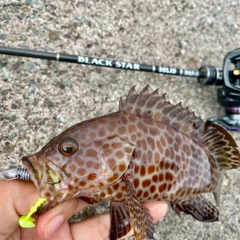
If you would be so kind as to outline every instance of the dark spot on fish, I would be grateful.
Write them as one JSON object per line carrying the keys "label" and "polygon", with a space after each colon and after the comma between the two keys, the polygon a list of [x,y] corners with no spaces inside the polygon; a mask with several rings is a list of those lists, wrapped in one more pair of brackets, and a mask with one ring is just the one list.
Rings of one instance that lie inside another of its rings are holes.
{"label": "dark spot on fish", "polygon": [[114,190],[120,189],[119,188],[119,184],[117,183],[113,185]]}
{"label": "dark spot on fish", "polygon": [[92,173],[88,175],[87,178],[89,181],[95,180],[97,176],[95,173]]}
{"label": "dark spot on fish", "polygon": [[99,181],[98,184],[100,187],[104,186],[104,183],[101,181]]}
{"label": "dark spot on fish", "polygon": [[174,178],[173,174],[169,173],[171,172],[166,172],[165,176],[165,180],[170,181],[172,181]]}
{"label": "dark spot on fish", "polygon": [[154,165],[150,165],[148,168],[148,174],[152,174],[155,170],[155,166]]}
{"label": "dark spot on fish", "polygon": [[138,198],[141,197],[141,196],[143,192],[141,189],[137,192],[137,196]]}
{"label": "dark spot on fish", "polygon": [[140,183],[140,182],[138,178],[135,178],[134,181],[134,186],[135,188],[139,187]]}
{"label": "dark spot on fish", "polygon": [[80,183],[80,186],[84,187],[86,184],[87,183],[83,180],[81,181],[80,181],[79,185]]}
{"label": "dark spot on fish", "polygon": [[143,188],[147,187],[151,185],[151,180],[149,179],[144,180],[142,182],[142,186]]}
{"label": "dark spot on fish", "polygon": [[161,173],[159,175],[159,180],[160,182],[164,181],[164,175],[165,174]]}
{"label": "dark spot on fish", "polygon": [[153,174],[152,181],[154,182],[158,182],[158,175],[156,173],[154,176]]}
{"label": "dark spot on fish", "polygon": [[111,188],[108,188],[107,191],[109,195],[112,195],[113,192]]}
{"label": "dark spot on fish", "polygon": [[160,169],[163,169],[164,167],[164,160],[161,160],[160,165]]}
{"label": "dark spot on fish", "polygon": [[150,192],[153,193],[156,191],[156,186],[154,185],[153,184],[150,188]]}
{"label": "dark spot on fish", "polygon": [[105,149],[109,149],[110,146],[109,143],[104,143],[106,144],[103,144],[102,148]]}
{"label": "dark spot on fish", "polygon": [[77,172],[80,176],[82,176],[86,174],[86,169],[84,168],[79,168]]}
{"label": "dark spot on fish", "polygon": [[170,164],[167,160],[165,163],[165,170],[168,170],[170,168]]}
{"label": "dark spot on fish", "polygon": [[159,196],[159,194],[157,192],[155,195],[154,193],[153,199],[158,200]]}
{"label": "dark spot on fish", "polygon": [[124,157],[124,152],[121,150],[120,150],[116,152],[115,155],[118,159],[120,159]]}
{"label": "dark spot on fish", "polygon": [[159,192],[164,192],[166,190],[167,186],[167,185],[168,184],[165,183],[161,184],[158,188]]}
{"label": "dark spot on fish", "polygon": [[144,198],[147,198],[149,196],[149,192],[147,191],[145,191],[143,195]]}
{"label": "dark spot on fish", "polygon": [[44,194],[46,198],[50,198],[52,194],[48,192],[47,192]]}
{"label": "dark spot on fish", "polygon": [[93,164],[93,161],[87,161],[86,164],[87,169],[88,168],[92,168]]}
{"label": "dark spot on fish", "polygon": [[121,149],[122,147],[122,143],[120,142],[115,142],[111,144],[112,148],[117,149]]}
{"label": "dark spot on fish", "polygon": [[106,195],[105,192],[101,192],[100,195],[101,198],[105,198]]}
{"label": "dark spot on fish", "polygon": [[140,174],[143,178],[146,174],[146,167],[145,166],[141,166]]}
{"label": "dark spot on fish", "polygon": [[118,166],[119,167],[119,171],[122,172],[124,172],[126,170],[126,166],[125,163],[123,163]]}
{"label": "dark spot on fish", "polygon": [[170,200],[173,201],[175,196],[172,192],[170,195]]}
{"label": "dark spot on fish", "polygon": [[116,194],[116,196],[118,199],[122,199],[123,195],[123,193],[119,192]]}

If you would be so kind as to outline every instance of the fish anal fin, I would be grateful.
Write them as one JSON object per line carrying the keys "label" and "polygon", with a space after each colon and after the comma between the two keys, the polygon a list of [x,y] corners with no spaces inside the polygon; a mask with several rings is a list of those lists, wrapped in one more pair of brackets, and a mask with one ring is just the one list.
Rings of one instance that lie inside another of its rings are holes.
{"label": "fish anal fin", "polygon": [[197,195],[190,198],[185,199],[178,203],[171,203],[171,206],[174,211],[179,215],[180,215],[180,211],[184,212],[184,213],[192,215],[196,220],[204,222],[211,222],[218,221],[218,219],[219,213],[217,208],[210,202],[201,196]]}
{"label": "fish anal fin", "polygon": [[124,182],[126,183],[127,201],[129,209],[130,215],[130,219],[132,227],[134,231],[134,235],[136,240],[146,240],[146,239],[150,240],[154,239],[153,234],[154,236],[154,225],[152,217],[148,209],[141,205],[136,196],[135,191],[131,182],[127,180]]}
{"label": "fish anal fin", "polygon": [[124,236],[131,230],[130,215],[128,208],[127,203],[117,202],[111,202],[110,205],[110,219],[111,223],[110,227],[109,238],[111,240],[116,240]]}
{"label": "fish anal fin", "polygon": [[220,202],[221,189],[224,175],[224,172],[226,171],[222,170],[221,169],[221,173],[220,176],[218,180],[218,184],[213,193],[215,201],[216,201],[216,205],[219,206]]}

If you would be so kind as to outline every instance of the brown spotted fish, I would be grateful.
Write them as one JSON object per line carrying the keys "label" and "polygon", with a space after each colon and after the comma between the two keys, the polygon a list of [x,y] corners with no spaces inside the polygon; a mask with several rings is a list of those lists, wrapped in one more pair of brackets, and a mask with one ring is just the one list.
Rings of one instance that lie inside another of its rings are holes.
{"label": "brown spotted fish", "polygon": [[218,203],[223,170],[238,168],[240,164],[239,152],[235,142],[229,133],[221,126],[203,121],[187,108],[183,108],[181,104],[172,105],[165,99],[165,95],[160,97],[157,90],[149,94],[147,86],[138,94],[133,86],[125,100],[120,99],[119,111],[79,123],[71,127],[50,141],[42,150],[37,153],[22,159],[29,173],[41,196],[48,199],[40,211],[43,212],[69,199],[80,198],[89,203],[97,203],[104,199],[110,201],[111,226],[109,240],[115,240],[123,236],[133,227],[136,240],[153,239],[154,230],[151,216],[147,209],[141,205],[141,201],[154,200],[166,200],[179,216],[181,211],[189,214],[200,221],[209,222],[218,220],[218,210],[213,204],[201,196],[202,193],[213,192]]}

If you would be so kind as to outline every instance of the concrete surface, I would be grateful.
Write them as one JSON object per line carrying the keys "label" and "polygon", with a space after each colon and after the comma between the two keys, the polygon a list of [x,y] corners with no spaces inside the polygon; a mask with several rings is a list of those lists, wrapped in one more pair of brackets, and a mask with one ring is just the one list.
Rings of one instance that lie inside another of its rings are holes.
{"label": "concrete surface", "polygon": [[[194,69],[198,69],[201,65],[208,64],[221,67],[226,53],[239,47],[240,22],[239,13],[239,1],[216,0],[200,1],[181,0],[173,1],[168,0],[156,1],[151,0],[77,1],[64,1],[24,0],[18,1],[2,0],[0,4],[0,45],[98,57],[144,63]],[[196,79],[161,75],[63,63],[27,58],[0,55],[0,169],[19,165],[21,156],[35,152],[48,142],[54,136],[73,124],[86,119],[116,111],[118,107],[118,100],[120,96],[126,96],[131,86],[136,85],[138,91],[149,83],[151,91],[158,87],[161,93],[167,92],[167,98],[175,103],[182,101],[184,106],[188,106],[204,119],[213,116],[221,117],[224,113],[223,108],[217,103],[217,86],[201,86]],[[170,210],[164,220],[156,224],[156,239],[192,239],[240,239],[240,212],[239,208],[240,198],[240,174],[239,170],[227,172],[223,185],[220,209],[220,222],[205,224],[194,220],[184,214],[181,219]],[[233,133],[235,140],[240,144],[240,133]],[[102,205],[96,211],[102,211]]]}

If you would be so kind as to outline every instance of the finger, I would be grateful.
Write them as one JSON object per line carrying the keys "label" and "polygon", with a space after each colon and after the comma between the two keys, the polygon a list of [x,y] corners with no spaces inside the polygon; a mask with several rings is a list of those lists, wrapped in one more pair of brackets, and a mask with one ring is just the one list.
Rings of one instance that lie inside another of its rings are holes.
{"label": "finger", "polygon": [[70,224],[66,221],[55,231],[54,232],[52,235],[48,235],[44,236],[44,239],[51,240],[74,240],[71,233],[69,225]]}
{"label": "finger", "polygon": [[29,182],[11,181],[0,181],[0,202],[3,204],[0,204],[0,239],[8,239],[8,236],[14,232],[15,232],[18,227],[18,223],[19,215],[24,215],[28,213],[30,208],[36,201],[38,197],[37,191],[33,184]]}
{"label": "finger", "polygon": [[[49,238],[54,233],[58,230],[59,231],[61,230],[60,227],[63,223],[66,223],[71,216],[79,212],[88,205],[88,204],[80,199],[71,199],[59,205],[38,217],[37,230],[38,235],[45,238]],[[60,238],[63,239],[65,238]]]}
{"label": "finger", "polygon": [[[16,181],[1,181],[0,190],[2,193],[6,198],[14,204],[14,207],[16,211],[19,215],[23,215],[29,212],[30,207],[35,204],[35,203],[39,197],[38,191],[32,182]],[[3,189],[3,193],[1,190],[2,189]]]}
{"label": "finger", "polygon": [[152,217],[153,217],[153,221],[156,222],[160,220],[166,215],[168,210],[168,206],[167,202],[161,201],[148,201],[146,202],[142,202],[143,205],[148,208],[150,212]]}
{"label": "finger", "polygon": [[107,213],[103,213],[87,219],[78,223],[75,223],[70,226],[72,234],[74,240],[90,240],[88,239],[95,240],[103,240],[108,239],[109,230],[110,226],[110,215]]}
{"label": "finger", "polygon": [[[74,240],[89,240],[87,239],[96,240],[104,240],[108,238],[109,231],[110,225],[110,216],[108,213],[104,213],[85,220],[81,222],[73,224],[70,226]],[[161,219],[166,215],[168,208],[168,206],[166,202],[146,202],[142,204],[147,207],[149,210],[153,218],[154,223],[155,222]],[[132,231],[127,234],[127,236],[133,235]]]}

